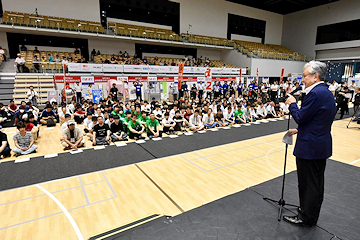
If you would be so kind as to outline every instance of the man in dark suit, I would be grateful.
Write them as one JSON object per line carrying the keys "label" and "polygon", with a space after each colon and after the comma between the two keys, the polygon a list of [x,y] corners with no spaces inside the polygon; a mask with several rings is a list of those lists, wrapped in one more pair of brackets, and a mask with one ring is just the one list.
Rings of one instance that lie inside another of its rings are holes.
{"label": "man in dark suit", "polygon": [[324,194],[324,175],[326,163],[326,159],[332,155],[332,145],[331,128],[336,112],[335,101],[333,95],[328,89],[323,81],[326,75],[327,68],[325,63],[315,61],[311,61],[304,66],[303,77],[302,81],[305,85],[305,96],[299,109],[294,97],[290,95],[285,102],[290,105],[289,108],[291,114],[298,125],[298,129],[290,129],[289,135],[297,134],[297,138],[294,153],[296,157],[300,206],[297,216],[284,216],[284,220],[290,223],[301,226],[312,226],[316,225],[319,216]]}

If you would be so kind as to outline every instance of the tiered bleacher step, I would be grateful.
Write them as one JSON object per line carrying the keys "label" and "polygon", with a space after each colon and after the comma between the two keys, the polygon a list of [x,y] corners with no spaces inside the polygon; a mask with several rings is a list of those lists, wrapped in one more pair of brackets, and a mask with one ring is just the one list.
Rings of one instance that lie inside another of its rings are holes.
{"label": "tiered bleacher step", "polygon": [[2,104],[7,105],[9,104],[11,99],[13,99],[13,93],[14,85],[15,73],[11,74],[0,74],[0,103],[4,103]]}
{"label": "tiered bleacher step", "polygon": [[43,104],[47,101],[47,92],[49,91],[56,90],[55,87],[54,81],[52,76],[29,76],[20,75],[16,76],[15,81],[13,92],[13,97],[14,99],[16,104],[20,104],[22,100],[28,101],[27,94],[28,91],[30,86],[33,86],[39,95],[38,104],[42,105]]}

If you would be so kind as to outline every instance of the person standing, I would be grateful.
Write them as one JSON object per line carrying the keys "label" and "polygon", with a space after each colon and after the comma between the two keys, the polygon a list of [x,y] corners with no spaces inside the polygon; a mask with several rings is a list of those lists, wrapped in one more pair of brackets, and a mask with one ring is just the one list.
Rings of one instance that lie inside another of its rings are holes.
{"label": "person standing", "polygon": [[136,83],[134,85],[136,89],[136,99],[139,99],[141,102],[142,98],[142,91],[141,91],[143,84],[142,84],[138,81],[136,81]]}
{"label": "person standing", "polygon": [[37,102],[38,94],[32,85],[31,87],[30,85],[30,88],[28,92],[27,93],[28,100],[33,104],[31,105],[37,106]]}
{"label": "person standing", "polygon": [[117,100],[118,98],[118,91],[119,93],[117,86],[116,88],[116,83],[113,83],[112,88],[111,87],[110,91],[114,98],[114,100]]}
{"label": "person standing", "polygon": [[198,94],[199,102],[203,97],[205,87],[205,85],[203,81],[200,81],[198,85]]}
{"label": "person standing", "polygon": [[296,216],[283,216],[285,221],[298,226],[315,226],[318,220],[324,196],[324,175],[326,164],[326,159],[332,155],[332,145],[331,128],[336,112],[335,100],[332,93],[328,89],[324,82],[327,70],[326,64],[318,61],[311,61],[304,66],[302,82],[305,84],[305,96],[300,109],[296,103],[296,99],[289,94],[285,104],[289,104],[290,113],[298,125],[298,129],[289,129],[289,135],[297,134],[297,139],[294,150],[294,154],[296,158],[300,207]]}
{"label": "person standing", "polygon": [[76,94],[76,102],[80,104],[81,104],[82,92],[82,85],[81,87],[80,82],[76,82],[75,86],[74,87]]}

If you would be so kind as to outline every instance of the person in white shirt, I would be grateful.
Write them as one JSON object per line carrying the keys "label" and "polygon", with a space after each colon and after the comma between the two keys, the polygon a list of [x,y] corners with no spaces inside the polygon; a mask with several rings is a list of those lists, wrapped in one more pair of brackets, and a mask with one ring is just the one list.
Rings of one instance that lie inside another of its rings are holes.
{"label": "person in white shirt", "polygon": [[63,66],[66,65],[67,66],[69,62],[68,61],[64,55],[62,62],[61,62]]}
{"label": "person in white shirt", "polygon": [[200,81],[198,84],[198,98],[201,100],[203,97],[204,92],[205,88],[205,85],[203,81]]}
{"label": "person in white shirt", "polygon": [[263,103],[262,103],[257,107],[257,111],[256,111],[259,118],[263,119],[267,117],[267,111]]}
{"label": "person in white shirt", "polygon": [[[158,121],[162,121],[164,117],[163,111],[161,110],[159,105],[156,105],[155,108],[155,110],[153,110],[154,115],[155,113],[155,117]],[[147,112],[144,110],[143,110],[143,111]]]}
{"label": "person in white shirt", "polygon": [[145,111],[148,115],[151,111],[151,108],[150,103],[149,105],[147,101],[144,101],[144,105],[141,105],[141,111]]}
{"label": "person in white shirt", "polygon": [[25,60],[21,57],[21,54],[17,54],[17,58],[15,60],[15,64],[16,62],[18,72],[21,73],[24,71]]}
{"label": "person in white shirt", "polygon": [[30,88],[28,92],[27,93],[28,100],[33,104],[31,105],[37,106],[37,98],[39,97],[37,92],[35,91],[33,86],[30,86]]}
{"label": "person in white shirt", "polygon": [[4,60],[5,62],[6,60],[6,55],[4,49],[2,49],[1,45],[0,47],[0,55],[2,55]]}
{"label": "person in white shirt", "polygon": [[254,108],[254,105],[251,105],[249,112],[250,117],[252,121],[255,121],[259,119],[259,118]]}
{"label": "person in white shirt", "polygon": [[230,106],[223,111],[224,118],[227,123],[231,125],[235,124],[233,111],[231,107]]}
{"label": "person in white shirt", "polygon": [[191,130],[195,132],[199,131],[204,129],[204,124],[203,126],[202,120],[200,115],[199,110],[195,110],[194,114],[191,115],[189,119],[190,129]]}
{"label": "person in white shirt", "polygon": [[215,122],[214,115],[211,108],[209,108],[206,115],[205,113],[202,119],[203,125],[207,128],[213,128],[217,126],[218,124],[219,123]]}
{"label": "person in white shirt", "polygon": [[174,129],[174,128],[176,124],[174,120],[170,118],[170,115],[167,111],[164,115],[164,117],[161,122],[162,123],[163,131],[163,132],[167,134],[174,133],[172,134],[176,135],[176,133]]}
{"label": "person in white shirt", "polygon": [[267,106],[266,108],[267,112],[267,118],[277,118],[277,114],[276,114],[274,106],[275,106],[274,102],[270,102]]}
{"label": "person in white shirt", "polygon": [[287,115],[289,114],[289,105],[287,104],[283,104],[281,107],[284,114]]}
{"label": "person in white shirt", "polygon": [[174,105],[172,110],[170,112],[170,118],[173,119],[174,119],[176,111],[178,110],[178,106],[176,105]]}
{"label": "person in white shirt", "polygon": [[276,80],[273,84],[272,83],[270,87],[271,91],[271,101],[275,101],[277,98],[277,93],[280,87],[279,86],[277,81]]}
{"label": "person in white shirt", "polygon": [[81,87],[80,82],[76,82],[75,87],[74,85],[74,89],[76,93],[76,101],[77,103],[81,103],[82,93],[82,85]]}
{"label": "person in white shirt", "polygon": [[61,109],[60,108],[58,112],[60,124],[61,126],[65,121],[65,116],[66,114],[71,115],[69,111],[66,107],[67,106],[62,106]]}

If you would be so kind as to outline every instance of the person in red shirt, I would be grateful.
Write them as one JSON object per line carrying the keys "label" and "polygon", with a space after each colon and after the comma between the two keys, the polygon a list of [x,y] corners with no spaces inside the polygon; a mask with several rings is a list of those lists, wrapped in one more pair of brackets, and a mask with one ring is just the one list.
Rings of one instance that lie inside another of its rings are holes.
{"label": "person in red shirt", "polygon": [[34,118],[34,116],[29,116],[24,122],[25,126],[25,130],[26,132],[30,132],[32,134],[34,141],[36,141],[38,137],[38,129],[39,131],[38,127],[35,126],[30,120],[30,118]]}
{"label": "person in red shirt", "polygon": [[15,112],[20,108],[14,103],[14,100],[11,100],[9,105],[8,106],[9,113],[13,116],[14,114],[15,116]]}
{"label": "person in red shirt", "polygon": [[79,104],[77,107],[76,113],[75,111],[74,116],[74,120],[75,120],[77,124],[82,124],[83,120],[84,122],[85,116],[85,112]]}
{"label": "person in red shirt", "polygon": [[189,107],[186,108],[186,114],[185,112],[184,117],[187,121],[188,123],[189,121],[190,116],[194,113],[191,112],[191,108]]}

